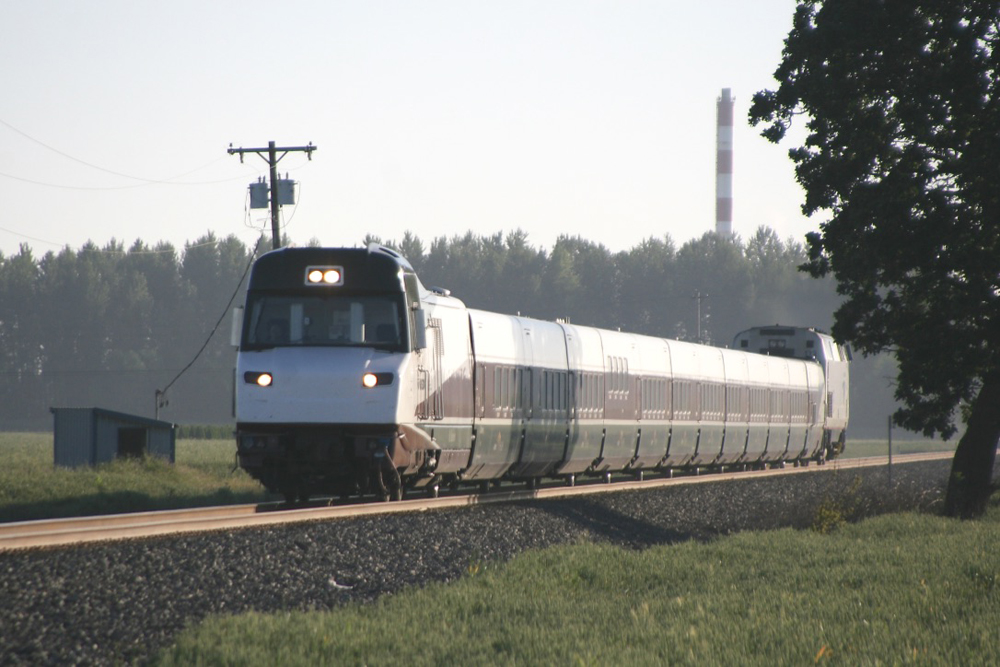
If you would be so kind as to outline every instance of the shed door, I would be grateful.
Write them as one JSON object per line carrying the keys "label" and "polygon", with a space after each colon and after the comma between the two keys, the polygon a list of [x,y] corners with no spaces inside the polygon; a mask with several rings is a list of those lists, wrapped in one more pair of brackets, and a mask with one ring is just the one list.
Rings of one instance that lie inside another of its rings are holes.
{"label": "shed door", "polygon": [[120,427],[118,430],[118,448],[117,453],[118,457],[127,457],[136,458],[144,456],[146,452],[147,436],[147,429],[142,427]]}

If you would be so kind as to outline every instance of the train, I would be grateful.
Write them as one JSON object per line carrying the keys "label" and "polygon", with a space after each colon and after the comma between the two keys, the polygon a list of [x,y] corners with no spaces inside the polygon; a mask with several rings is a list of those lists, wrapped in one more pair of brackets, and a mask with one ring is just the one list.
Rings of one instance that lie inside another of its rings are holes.
{"label": "train", "polygon": [[233,389],[238,465],[270,491],[297,503],[317,496],[401,499],[408,492],[437,495],[442,486],[478,485],[484,490],[508,480],[533,486],[554,480],[574,484],[579,479],[684,471],[823,463],[843,451],[849,415],[849,349],[815,328],[775,325],[746,329],[727,348],[471,309],[445,289],[424,286],[408,261],[392,248],[374,244],[361,248],[284,248],[261,255],[251,269],[245,304],[234,311],[233,340],[238,349]]}

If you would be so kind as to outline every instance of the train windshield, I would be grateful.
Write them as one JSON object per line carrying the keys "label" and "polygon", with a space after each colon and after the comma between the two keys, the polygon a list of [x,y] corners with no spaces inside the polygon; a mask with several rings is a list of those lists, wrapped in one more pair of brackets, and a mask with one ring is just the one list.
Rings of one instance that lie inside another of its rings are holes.
{"label": "train windshield", "polygon": [[374,347],[396,351],[405,349],[405,323],[401,316],[401,296],[307,295],[250,295],[247,306],[248,319],[245,326],[243,349],[259,349],[292,346],[357,346]]}

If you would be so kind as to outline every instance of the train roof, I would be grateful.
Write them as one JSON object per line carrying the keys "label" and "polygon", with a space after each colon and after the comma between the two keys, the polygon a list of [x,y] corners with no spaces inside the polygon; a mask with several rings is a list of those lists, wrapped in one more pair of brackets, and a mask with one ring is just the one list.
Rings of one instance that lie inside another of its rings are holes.
{"label": "train roof", "polygon": [[251,273],[249,290],[276,290],[303,287],[306,267],[339,267],[342,271],[343,288],[355,291],[400,291],[402,284],[401,275],[407,273],[414,274],[414,270],[407,260],[391,249],[373,243],[366,248],[286,247],[266,253],[257,260]]}
{"label": "train roof", "polygon": [[832,337],[823,331],[809,327],[788,326],[777,324],[773,325],[753,327],[739,333],[734,337],[733,348],[749,352],[770,356],[810,360],[825,359],[829,356],[824,346],[835,346]]}

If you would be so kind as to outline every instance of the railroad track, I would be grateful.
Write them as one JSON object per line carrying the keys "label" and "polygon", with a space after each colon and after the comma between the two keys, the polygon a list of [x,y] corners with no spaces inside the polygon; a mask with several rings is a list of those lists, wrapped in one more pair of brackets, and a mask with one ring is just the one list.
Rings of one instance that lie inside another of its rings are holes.
{"label": "railroad track", "polygon": [[[588,494],[650,489],[673,485],[704,483],[733,479],[749,479],[764,476],[816,472],[888,465],[887,456],[834,460],[822,466],[815,465],[745,472],[713,473],[699,476],[659,477],[640,481],[633,479],[609,483],[594,481],[571,487],[556,484],[528,490],[518,487],[468,495],[443,495],[438,498],[413,499],[387,503],[379,502],[297,508],[288,508],[280,503],[241,505],[9,523],[0,523],[0,551],[25,548],[52,546],[239,528],[373,515],[535,499],[579,496]],[[893,465],[952,458],[951,451],[893,456]]]}

